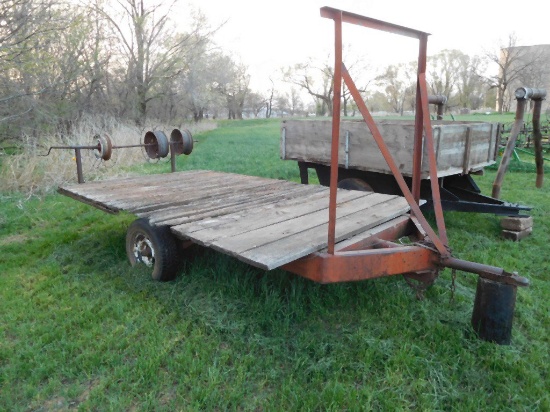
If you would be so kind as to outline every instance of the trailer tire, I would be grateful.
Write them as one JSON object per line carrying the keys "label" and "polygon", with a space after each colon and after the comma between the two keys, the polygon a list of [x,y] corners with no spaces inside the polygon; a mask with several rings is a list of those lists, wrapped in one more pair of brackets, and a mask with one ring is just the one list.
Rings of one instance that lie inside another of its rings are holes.
{"label": "trailer tire", "polygon": [[343,189],[360,191],[369,192],[373,192],[372,188],[365,180],[358,178],[346,178],[338,181],[337,187]]}
{"label": "trailer tire", "polygon": [[173,280],[181,267],[181,256],[177,239],[171,232],[168,226],[154,226],[149,223],[147,219],[142,218],[134,221],[128,228],[126,238],[126,251],[131,266],[141,263],[152,268],[152,279],[159,281],[166,281]]}

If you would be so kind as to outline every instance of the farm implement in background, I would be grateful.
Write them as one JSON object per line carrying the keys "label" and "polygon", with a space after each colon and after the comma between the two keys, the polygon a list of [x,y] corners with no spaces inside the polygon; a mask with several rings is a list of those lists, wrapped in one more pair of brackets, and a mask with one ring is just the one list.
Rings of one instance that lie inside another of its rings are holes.
{"label": "farm implement in background", "polygon": [[[423,288],[434,282],[444,267],[480,275],[471,324],[481,338],[501,344],[510,343],[517,286],[529,286],[529,280],[500,268],[454,258],[448,243],[439,192],[434,145],[431,126],[425,77],[427,33],[326,7],[321,9],[321,16],[333,20],[335,25],[335,75],[330,170],[330,186],[310,185],[229,173],[196,170],[169,174],[144,176],[61,186],[58,192],[110,213],[124,210],[139,217],[127,228],[126,249],[131,265],[143,263],[151,268],[155,280],[172,280],[181,268],[184,250],[194,244],[209,247],[264,270],[281,268],[320,283],[357,281],[401,274]],[[342,26],[344,22],[419,39],[419,63],[417,93],[417,112],[414,128],[412,179],[412,191],[408,188],[401,171],[360,96],[342,61]],[[338,187],[338,167],[340,131],[340,105],[342,81],[348,86],[381,153],[404,195],[356,191]],[[438,233],[431,227],[420,209],[421,201],[422,153],[426,153]]]}
{"label": "farm implement in background", "polygon": [[515,95],[517,102],[515,121],[509,135],[499,168],[493,184],[492,196],[498,199],[505,174],[509,166],[511,157],[515,153],[518,137],[525,128],[524,117],[526,104],[529,100],[533,101],[532,128],[532,135],[535,152],[534,150],[536,169],[536,188],[542,187],[544,174],[543,137],[540,121],[542,102],[546,97],[546,90],[522,87],[515,90]]}
{"label": "farm implement in background", "polygon": [[73,145],[51,146],[47,153],[40,156],[48,156],[52,150],[74,150],[77,172],[78,183],[82,184],[85,182],[83,174],[82,161],[82,150],[92,151],[97,159],[104,161],[109,161],[112,156],[113,150],[119,149],[138,148],[142,148],[149,159],[156,159],[165,158],[169,153],[171,158],[171,171],[176,172],[176,156],[183,154],[188,155],[192,153],[194,140],[190,132],[185,129],[182,131],[175,129],[170,133],[170,141],[162,131],[150,131],[146,132],[142,143],[131,145],[113,145],[111,138],[108,134],[98,135],[94,136],[95,144],[87,145]]}
{"label": "farm implement in background", "polygon": [[[443,209],[449,211],[488,213],[505,216],[525,214],[531,207],[506,202],[497,198],[483,195],[471,175],[483,173],[483,169],[496,163],[501,140],[499,123],[452,121],[442,120],[446,97],[429,95],[428,102],[437,106],[437,119],[431,123],[434,140],[438,185]],[[403,195],[401,190],[390,168],[379,151],[370,130],[364,122],[357,120],[342,120],[340,124],[340,142],[338,183],[339,187],[358,190],[370,190],[380,193]],[[281,140],[281,159],[298,161],[302,184],[309,184],[308,169],[314,169],[321,185],[330,186],[330,166],[331,122],[327,120],[289,120],[282,121]],[[413,139],[415,123],[411,121],[393,120],[376,121],[378,129],[384,135],[408,187],[412,187]],[[427,151],[423,151],[421,165],[420,197],[426,200],[422,210],[434,210]]]}

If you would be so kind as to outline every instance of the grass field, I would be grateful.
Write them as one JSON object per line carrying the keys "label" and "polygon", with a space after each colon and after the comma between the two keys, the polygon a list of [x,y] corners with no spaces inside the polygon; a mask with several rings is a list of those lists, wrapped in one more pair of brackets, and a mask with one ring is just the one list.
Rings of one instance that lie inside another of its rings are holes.
{"label": "grass field", "polygon": [[[123,240],[132,215],[109,215],[57,194],[28,200],[21,194],[0,193],[0,411],[96,410],[182,411],[199,410],[363,410],[550,411],[549,342],[550,321],[548,299],[550,292],[548,245],[550,229],[550,192],[548,181],[542,190],[535,189],[533,173],[510,173],[505,178],[502,195],[505,200],[533,205],[534,235],[518,243],[499,239],[499,218],[490,215],[446,213],[450,242],[456,257],[515,270],[532,281],[532,287],[518,291],[512,346],[499,346],[476,339],[469,327],[477,278],[459,271],[454,302],[450,300],[451,273],[446,269],[420,302],[401,277],[332,285],[319,285],[279,270],[267,273],[210,250],[199,250],[175,282],[155,283],[145,270],[132,270],[126,260]],[[258,120],[223,123],[215,130],[196,136],[199,141],[191,157],[178,159],[179,170],[204,168],[299,181],[296,163],[279,160],[279,126],[277,121]],[[476,178],[484,193],[489,193],[495,171]],[[168,172],[169,163],[142,165],[142,173]]]}

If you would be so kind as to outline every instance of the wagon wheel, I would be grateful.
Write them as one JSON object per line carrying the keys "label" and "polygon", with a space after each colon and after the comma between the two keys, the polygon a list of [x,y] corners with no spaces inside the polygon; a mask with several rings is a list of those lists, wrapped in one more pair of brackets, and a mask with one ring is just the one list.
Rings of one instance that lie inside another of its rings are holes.
{"label": "wagon wheel", "polygon": [[343,189],[360,191],[369,192],[373,192],[372,187],[365,181],[359,178],[346,178],[338,181],[337,187]]}
{"label": "wagon wheel", "polygon": [[148,131],[145,135],[143,139],[143,144],[145,144],[145,151],[149,159],[154,159],[152,160],[163,158],[167,156],[169,152],[169,146],[168,139],[165,134],[161,131],[157,130],[158,131]]}
{"label": "wagon wheel", "polygon": [[178,242],[167,226],[154,226],[149,223],[147,219],[142,218],[134,221],[128,228],[126,238],[126,252],[131,265],[134,266],[140,262],[153,269],[152,274],[152,279],[160,281],[166,281],[173,280],[181,267],[181,254],[178,247]]}

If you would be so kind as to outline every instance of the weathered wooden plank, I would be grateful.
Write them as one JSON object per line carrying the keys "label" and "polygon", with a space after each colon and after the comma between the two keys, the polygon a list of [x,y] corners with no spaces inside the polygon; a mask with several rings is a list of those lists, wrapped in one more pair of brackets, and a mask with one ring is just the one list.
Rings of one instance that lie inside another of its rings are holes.
{"label": "weathered wooden plank", "polygon": [[132,208],[130,212],[143,216],[150,216],[151,221],[159,222],[187,214],[194,211],[203,211],[212,208],[218,208],[224,204],[231,204],[249,200],[251,196],[261,198],[267,196],[281,193],[285,190],[293,190],[294,188],[286,188],[282,185],[274,185],[255,186],[253,190],[237,190],[235,194],[226,192],[221,196],[210,196],[206,197],[192,196],[193,197],[180,196],[168,202],[163,202],[140,206]]}
{"label": "weathered wooden plank", "polygon": [[135,187],[138,181],[143,187],[180,180],[180,173],[185,173],[186,176],[194,175],[203,176],[212,173],[208,171],[188,171],[186,172],[149,175],[135,176],[110,179],[99,181],[86,182],[85,184],[71,184],[60,186],[63,188],[72,192],[79,193],[83,191],[89,194],[100,194],[107,191],[116,191],[128,186]]}
{"label": "weathered wooden plank", "polygon": [[[494,163],[494,158],[488,160],[486,155],[491,152],[491,145],[495,145],[497,141],[493,137],[495,127],[492,123],[470,122],[449,122],[439,121],[432,123],[434,134],[438,173],[439,177],[460,173],[465,169],[478,169],[486,165]],[[330,164],[331,128],[331,121],[305,120],[285,120],[283,126],[285,135],[284,144],[280,149],[285,151],[283,158],[325,164]],[[347,162],[349,168],[384,173],[391,173],[389,168],[365,123],[361,121],[345,120],[340,124],[339,165],[345,167]],[[412,162],[414,121],[378,121],[377,125],[399,170],[406,176],[412,176]],[[423,151],[422,178],[427,178],[429,174],[428,154],[426,146]],[[466,129],[471,128],[471,149],[466,159]],[[349,155],[346,162],[345,139],[346,132],[349,133]],[[464,160],[469,160],[470,165],[465,165]]]}
{"label": "weathered wooden plank", "polygon": [[112,184],[101,187],[95,185],[91,186],[87,184],[62,188],[69,190],[74,193],[82,195],[101,203],[113,203],[113,201],[117,201],[121,202],[125,199],[142,198],[146,196],[152,196],[157,194],[174,192],[181,183],[177,180],[163,181],[155,182],[149,181],[145,183],[138,176],[130,181],[126,181],[123,185]]}
{"label": "weathered wooden plank", "polygon": [[[139,180],[134,181],[132,185],[126,186],[124,190],[119,188],[117,191],[106,193],[92,193],[86,192],[86,196],[102,203],[115,207],[133,212],[133,209],[143,205],[152,206],[163,203],[185,199],[193,201],[214,195],[222,195],[231,191],[250,185],[251,183],[225,176],[222,178],[215,178],[216,184],[211,184],[205,183],[201,185],[199,180],[195,188],[189,188],[185,180],[181,179],[169,185],[161,184],[157,186],[143,186]],[[247,179],[253,182],[252,186],[275,184],[276,181],[260,181],[252,179]],[[197,193],[196,197],[191,195]],[[213,177],[208,176],[209,180]]]}
{"label": "weathered wooden plank", "polygon": [[[304,198],[303,203],[288,205],[280,204],[279,207],[271,209],[268,213],[254,213],[248,214],[241,219],[188,234],[189,237],[201,244],[207,245],[227,237],[248,236],[250,232],[280,224],[293,219],[292,225],[298,224],[294,219],[306,216],[308,220],[315,218],[315,212],[322,211],[324,220],[326,220],[328,215],[328,193],[326,193],[323,198],[316,202],[311,202],[309,198]],[[366,197],[371,196],[373,193],[339,190],[338,207],[342,207],[347,202],[360,200],[367,202]],[[176,227],[171,230],[177,230]]]}
{"label": "weathered wooden plank", "polygon": [[[121,187],[114,187],[113,190],[102,190],[98,191],[79,189],[85,192],[87,196],[101,202],[108,202],[121,208],[124,208],[124,202],[130,202],[148,197],[152,198],[157,197],[171,197],[176,196],[184,190],[186,194],[198,192],[204,196],[208,191],[218,189],[228,190],[229,184],[238,185],[245,185],[248,183],[243,179],[234,179],[229,176],[214,176],[210,175],[204,176],[200,179],[186,179],[181,173],[177,173],[178,179],[167,181],[151,182],[144,184],[139,178]],[[247,179],[250,181],[254,179]]]}
{"label": "weathered wooden plank", "polygon": [[201,191],[194,191],[189,194],[184,186],[167,193],[146,195],[129,199],[114,200],[109,202],[116,206],[127,210],[132,213],[137,213],[144,208],[160,209],[169,211],[174,209],[178,209],[179,205],[184,204],[208,202],[213,199],[229,197],[237,193],[244,193],[256,190],[258,191],[267,190],[271,187],[280,184],[274,180],[270,182],[264,182],[260,181],[232,184],[228,184],[211,189],[206,187]]}
{"label": "weathered wooden plank", "polygon": [[[277,240],[271,243],[239,253],[236,257],[246,262],[266,270],[271,270],[322,249],[327,245],[328,222],[323,224],[310,228],[292,236]],[[343,217],[338,220],[336,226],[336,242],[342,241],[363,231],[373,228],[407,212],[409,208],[405,199],[400,197],[382,203],[378,206]],[[212,247],[219,250],[215,243]]]}
{"label": "weathered wooden plank", "polygon": [[[248,202],[241,205],[232,206],[230,207],[212,211],[205,213],[182,217],[173,219],[173,220],[163,222],[164,225],[175,226],[186,224],[191,224],[195,222],[199,222],[205,220],[217,219],[230,214],[237,213],[245,214],[250,210],[258,206],[268,205],[273,203],[273,200],[267,200],[269,201]],[[292,196],[292,194],[287,194],[283,198]]]}
{"label": "weathered wooden plank", "polygon": [[290,188],[273,192],[263,193],[259,191],[256,193],[246,193],[231,197],[223,197],[218,199],[214,199],[213,203],[202,203],[189,205],[188,209],[182,208],[179,210],[171,210],[171,214],[166,214],[163,210],[157,211],[147,214],[138,214],[144,216],[148,215],[151,222],[158,225],[173,225],[224,215],[238,211],[242,213],[259,205],[271,203],[287,197],[301,195],[301,188],[295,186]]}
{"label": "weathered wooden plank", "polygon": [[[328,210],[322,210],[307,215],[287,220],[281,223],[264,227],[234,236],[228,237],[206,244],[207,246],[214,245],[220,249],[238,253],[290,236],[294,235],[310,228],[318,226],[328,221]],[[359,211],[363,211],[396,196],[391,196],[374,193],[367,197],[357,199],[341,204],[337,211],[337,219],[355,213]]]}
{"label": "weathered wooden plank", "polygon": [[210,182],[206,182],[195,187],[188,187],[183,181],[174,193],[174,191],[167,193],[163,191],[148,197],[146,205],[131,205],[132,213],[145,213],[156,210],[163,209],[167,211],[171,208],[177,210],[182,205],[186,205],[192,203],[198,203],[204,201],[208,202],[215,198],[221,199],[225,194],[233,192],[244,193],[248,190],[257,190],[257,188],[262,186],[267,190],[276,190],[273,188],[283,185],[283,181],[274,180],[268,181],[254,181],[244,182],[236,180],[231,180],[219,179],[217,183]]}
{"label": "weathered wooden plank", "polygon": [[172,227],[172,231],[183,234],[184,233],[189,234],[201,230],[222,226],[245,219],[255,219],[257,218],[264,219],[274,213],[280,213],[279,209],[293,206],[312,205],[312,209],[317,209],[317,203],[327,201],[328,203],[328,189],[322,186],[304,185],[309,188],[315,188],[315,190],[305,194],[298,196],[293,195],[285,196],[278,200],[254,207],[241,210],[237,210],[232,213],[220,216],[207,218],[199,221],[180,224]]}
{"label": "weathered wooden plank", "polygon": [[59,187],[58,190],[59,193],[72,198],[81,202],[89,205],[111,214],[116,214],[121,210],[114,207],[110,207],[102,203],[94,201],[93,199],[90,199],[85,196],[77,194],[63,188]]}

